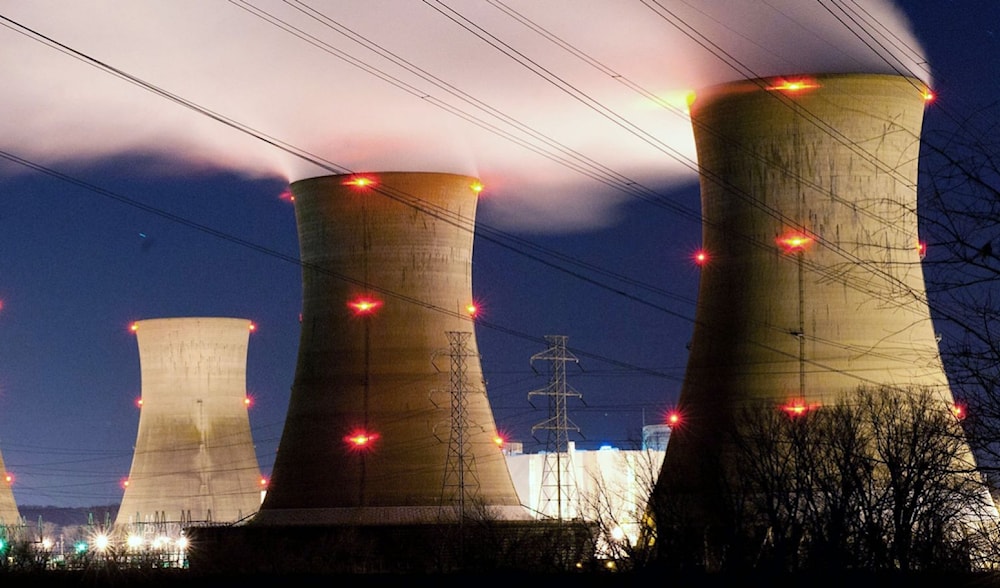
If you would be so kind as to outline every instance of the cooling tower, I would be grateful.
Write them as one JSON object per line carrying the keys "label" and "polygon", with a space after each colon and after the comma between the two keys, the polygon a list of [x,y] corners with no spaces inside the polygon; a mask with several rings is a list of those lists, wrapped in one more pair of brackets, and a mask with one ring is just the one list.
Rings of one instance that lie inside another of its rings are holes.
{"label": "cooling tower", "polygon": [[7,471],[3,459],[2,454],[0,454],[0,483],[0,540],[6,536],[2,529],[5,527],[16,527],[22,524],[20,514],[12,491],[10,475]]}
{"label": "cooling tower", "polygon": [[932,390],[945,411],[954,403],[939,354],[925,293],[918,230],[916,191],[920,138],[926,89],[922,82],[902,76],[845,74],[791,79],[757,79],[721,85],[700,92],[691,107],[701,178],[704,247],[709,261],[703,266],[689,358],[678,405],[683,421],[672,433],[654,500],[675,500],[686,512],[710,515],[720,508],[713,487],[727,458],[721,441],[741,410],[751,406],[778,406],[794,400],[804,407],[835,404],[862,387]]}
{"label": "cooling tower", "polygon": [[252,325],[247,319],[194,317],[140,320],[133,324],[138,345],[141,368],[141,407],[136,444],[127,484],[116,520],[116,526],[158,523],[236,522],[255,513],[261,502],[261,476],[251,435],[246,400],[246,367],[249,335]]}
{"label": "cooling tower", "polygon": [[390,172],[365,175],[337,175],[302,180],[292,184],[303,271],[303,305],[297,366],[285,423],[266,497],[253,524],[388,525],[454,521],[478,511],[506,520],[527,520],[495,436],[495,423],[486,394],[470,315],[472,247],[479,182],[475,178],[441,173]]}

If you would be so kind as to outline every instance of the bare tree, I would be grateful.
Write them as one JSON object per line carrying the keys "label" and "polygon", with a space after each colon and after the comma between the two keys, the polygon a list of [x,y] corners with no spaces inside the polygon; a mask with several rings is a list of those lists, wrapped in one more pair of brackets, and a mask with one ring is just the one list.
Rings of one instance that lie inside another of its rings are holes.
{"label": "bare tree", "polygon": [[[996,554],[987,538],[996,536],[996,511],[951,407],[939,396],[928,391],[885,387],[860,389],[837,404],[801,413],[786,413],[776,406],[752,406],[740,416],[731,445],[734,454],[729,479],[730,512],[734,513],[729,567],[744,566],[775,571],[864,569],[871,570],[968,570],[976,565],[975,558],[992,558]],[[755,553],[747,547],[757,545]]]}
{"label": "bare tree", "polygon": [[622,452],[616,476],[605,476],[600,469],[588,470],[587,474],[590,478],[590,490],[582,493],[580,499],[583,518],[593,522],[597,536],[595,542],[599,555],[622,572],[643,568],[651,562],[656,536],[656,530],[648,504],[660,470],[663,452],[645,449],[631,452]]}
{"label": "bare tree", "polygon": [[968,405],[968,417],[964,424],[983,469],[995,479],[1000,471],[1000,313],[1000,300],[997,287],[1000,281],[1000,115],[1000,102],[961,120],[950,130],[924,134],[919,199],[922,209],[921,232],[928,245],[924,265],[929,302],[941,340],[940,349],[956,397]]}

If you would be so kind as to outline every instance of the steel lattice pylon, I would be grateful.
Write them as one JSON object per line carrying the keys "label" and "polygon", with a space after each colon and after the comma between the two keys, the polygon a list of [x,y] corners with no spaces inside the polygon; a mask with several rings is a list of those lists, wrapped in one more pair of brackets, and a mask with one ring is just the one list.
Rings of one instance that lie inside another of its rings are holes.
{"label": "steel lattice pylon", "polygon": [[476,499],[479,493],[480,485],[476,470],[475,458],[467,431],[470,426],[467,407],[467,394],[474,391],[468,384],[466,358],[472,355],[468,350],[468,342],[472,333],[466,332],[450,331],[446,333],[449,343],[448,355],[450,359],[450,391],[451,408],[450,431],[442,494],[442,505],[456,505],[462,519],[466,518],[468,503]]}
{"label": "steel lattice pylon", "polygon": [[551,346],[545,351],[531,357],[531,361],[542,360],[551,362],[550,381],[546,388],[529,392],[529,399],[534,396],[547,396],[548,402],[549,418],[531,427],[533,436],[539,430],[546,430],[546,445],[542,476],[539,509],[542,513],[561,520],[574,517],[569,506],[575,504],[577,489],[571,461],[568,450],[570,431],[580,432],[579,427],[569,420],[567,410],[567,397],[582,397],[566,381],[566,362],[578,363],[578,359],[566,349],[567,336],[551,335],[545,337]]}

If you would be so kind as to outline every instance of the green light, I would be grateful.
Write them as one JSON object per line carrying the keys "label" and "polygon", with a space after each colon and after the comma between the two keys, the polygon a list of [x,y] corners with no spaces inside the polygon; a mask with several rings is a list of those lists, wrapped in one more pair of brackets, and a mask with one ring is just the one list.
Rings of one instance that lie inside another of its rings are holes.
{"label": "green light", "polygon": [[74,549],[75,553],[79,555],[87,552],[88,548],[88,544],[84,541],[79,541],[74,544]]}

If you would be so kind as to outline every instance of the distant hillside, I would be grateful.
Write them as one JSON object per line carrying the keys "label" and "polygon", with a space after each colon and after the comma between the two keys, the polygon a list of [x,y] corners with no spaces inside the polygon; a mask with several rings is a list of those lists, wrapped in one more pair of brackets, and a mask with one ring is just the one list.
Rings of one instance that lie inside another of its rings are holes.
{"label": "distant hillside", "polygon": [[43,523],[51,523],[60,527],[80,525],[87,525],[92,521],[96,526],[109,522],[113,522],[118,510],[118,505],[111,505],[84,507],[25,506],[18,505],[18,510],[27,525],[36,525],[40,516]]}

